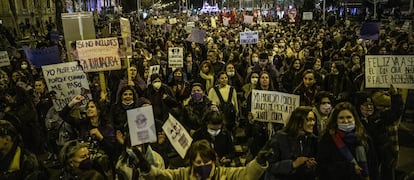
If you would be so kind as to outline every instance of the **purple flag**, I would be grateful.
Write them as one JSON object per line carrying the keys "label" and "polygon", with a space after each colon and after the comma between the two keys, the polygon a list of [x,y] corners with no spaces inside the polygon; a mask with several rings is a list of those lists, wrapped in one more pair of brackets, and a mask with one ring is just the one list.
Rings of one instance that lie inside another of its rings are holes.
{"label": "purple flag", "polygon": [[46,65],[61,63],[59,48],[56,46],[49,47],[45,48],[37,49],[30,49],[29,47],[25,46],[24,45],[23,49],[29,62],[37,68],[41,68],[41,66]]}
{"label": "purple flag", "polygon": [[379,36],[380,25],[382,25],[378,22],[364,22],[361,26],[359,37],[363,39],[376,40],[378,40]]}

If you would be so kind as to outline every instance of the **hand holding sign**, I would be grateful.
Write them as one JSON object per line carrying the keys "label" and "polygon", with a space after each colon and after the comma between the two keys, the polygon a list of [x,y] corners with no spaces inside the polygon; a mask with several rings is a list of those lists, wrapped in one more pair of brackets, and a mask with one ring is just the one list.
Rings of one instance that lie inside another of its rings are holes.
{"label": "hand holding sign", "polygon": [[81,95],[77,95],[69,102],[68,107],[70,107],[70,108],[76,105],[77,104],[79,104],[83,99],[84,101],[85,97]]}

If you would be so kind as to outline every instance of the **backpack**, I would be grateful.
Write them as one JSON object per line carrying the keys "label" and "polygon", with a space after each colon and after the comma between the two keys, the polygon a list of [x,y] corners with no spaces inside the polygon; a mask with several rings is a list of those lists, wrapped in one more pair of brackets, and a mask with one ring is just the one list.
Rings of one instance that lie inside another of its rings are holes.
{"label": "backpack", "polygon": [[236,112],[232,103],[232,97],[234,89],[235,88],[231,87],[230,88],[229,96],[227,102],[225,102],[220,92],[219,91],[218,87],[214,87],[214,89],[220,101],[219,108],[223,113],[225,117],[225,123],[227,127],[234,127],[234,125],[236,118]]}

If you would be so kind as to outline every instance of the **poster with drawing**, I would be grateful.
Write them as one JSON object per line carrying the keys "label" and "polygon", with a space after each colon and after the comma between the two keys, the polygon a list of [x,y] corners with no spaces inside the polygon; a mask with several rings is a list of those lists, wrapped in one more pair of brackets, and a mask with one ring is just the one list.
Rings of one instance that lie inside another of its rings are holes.
{"label": "poster with drawing", "polygon": [[153,113],[152,106],[146,106],[144,107],[143,107],[127,110],[127,114],[128,124],[130,135],[131,145],[133,146],[142,144],[147,143],[152,143],[157,141],[157,136],[155,127],[155,123]]}
{"label": "poster with drawing", "polygon": [[170,142],[175,149],[182,158],[184,158],[187,151],[191,145],[193,139],[191,137],[184,127],[170,114],[169,113],[169,117],[162,127],[162,128]]}

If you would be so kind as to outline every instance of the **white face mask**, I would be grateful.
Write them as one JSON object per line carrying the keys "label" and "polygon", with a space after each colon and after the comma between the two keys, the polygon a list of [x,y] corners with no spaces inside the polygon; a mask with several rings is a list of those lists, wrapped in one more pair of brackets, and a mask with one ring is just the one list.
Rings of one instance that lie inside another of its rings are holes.
{"label": "white face mask", "polygon": [[327,115],[329,114],[332,109],[332,108],[331,104],[322,104],[321,106],[320,104],[320,109],[319,109],[322,114]]}
{"label": "white face mask", "polygon": [[162,84],[161,82],[156,82],[152,83],[152,84],[155,90],[156,88],[157,90],[160,89],[160,88]]}
{"label": "white face mask", "polygon": [[23,69],[25,69],[29,66],[26,64],[25,64],[21,65],[22,70]]}
{"label": "white face mask", "polygon": [[253,57],[252,60],[253,63],[258,63],[259,62],[259,58],[257,57]]}
{"label": "white face mask", "polygon": [[251,84],[252,84],[256,85],[258,81],[258,78],[251,78]]}
{"label": "white face mask", "polygon": [[341,123],[343,124],[338,124],[338,129],[339,129],[345,132],[350,132],[355,129],[355,124],[353,123]]}
{"label": "white face mask", "polygon": [[207,129],[207,130],[210,135],[214,137],[218,135],[221,131],[221,129],[215,130],[211,129]]}
{"label": "white face mask", "polygon": [[235,72],[227,72],[227,74],[229,77],[233,77],[235,74]]}

